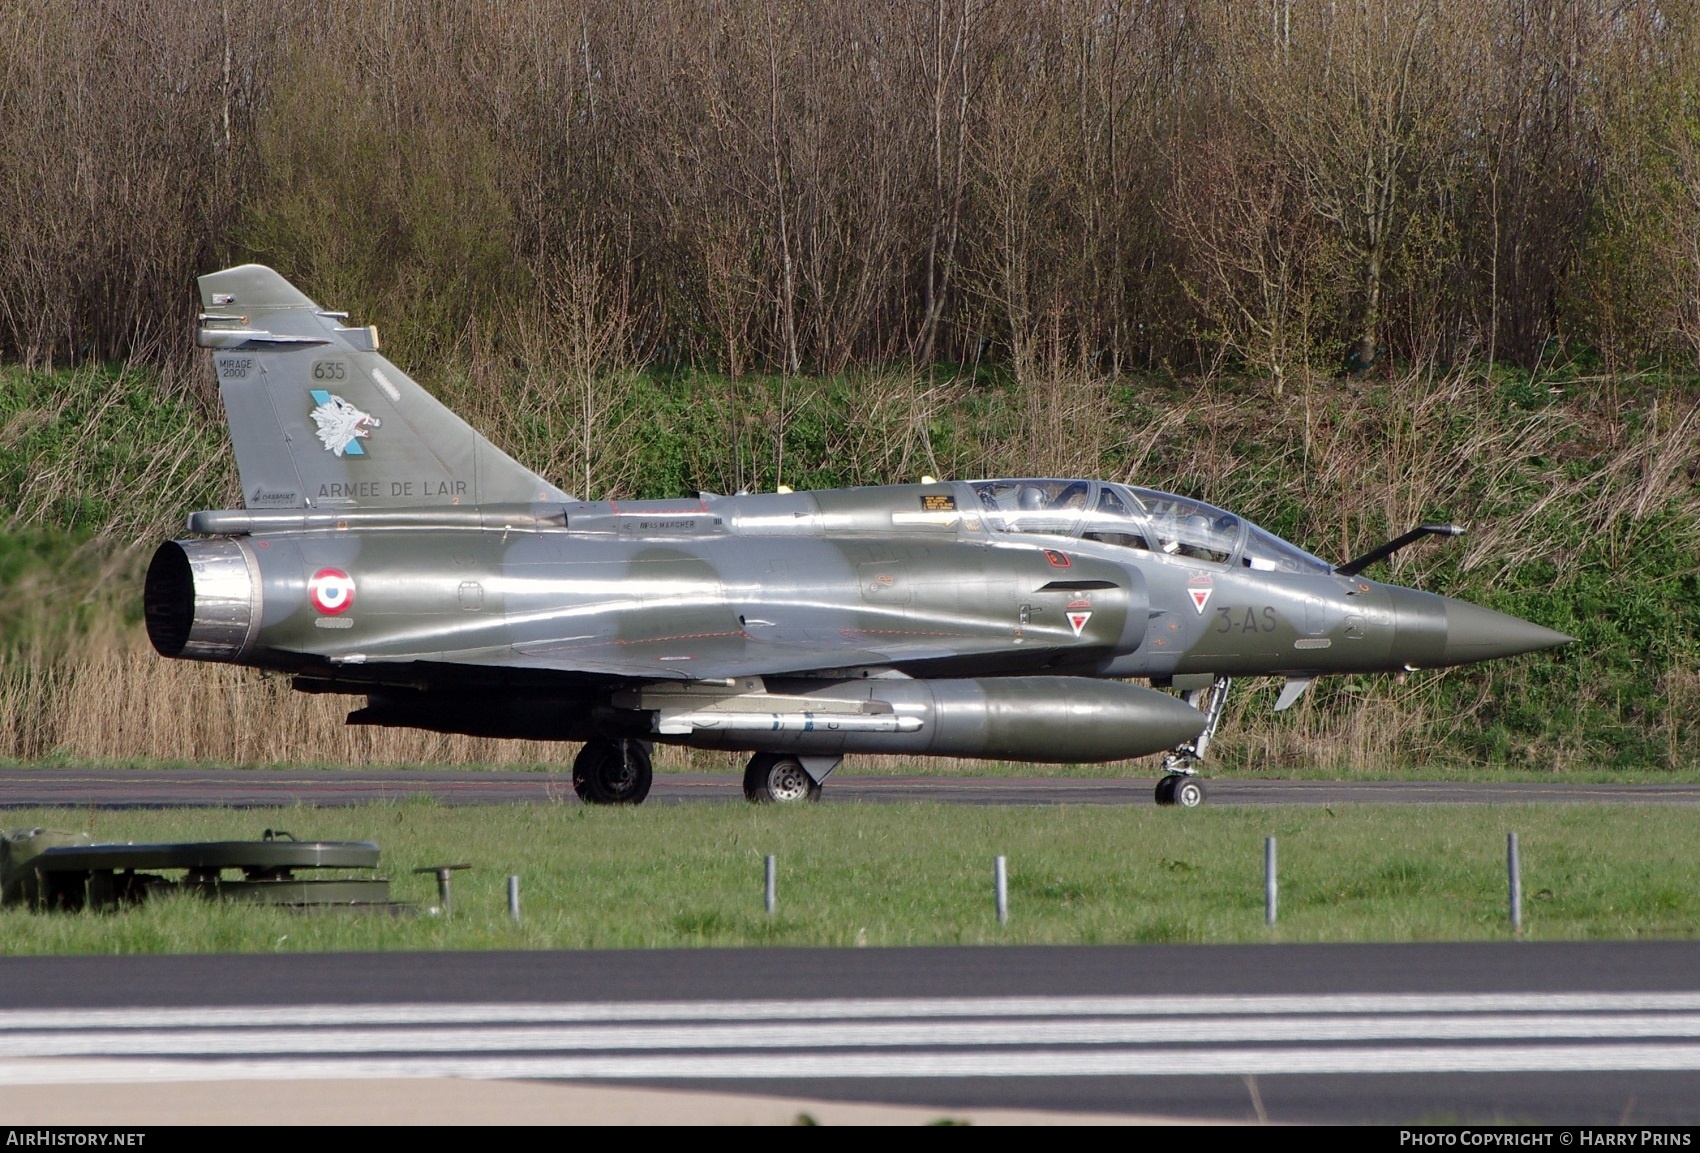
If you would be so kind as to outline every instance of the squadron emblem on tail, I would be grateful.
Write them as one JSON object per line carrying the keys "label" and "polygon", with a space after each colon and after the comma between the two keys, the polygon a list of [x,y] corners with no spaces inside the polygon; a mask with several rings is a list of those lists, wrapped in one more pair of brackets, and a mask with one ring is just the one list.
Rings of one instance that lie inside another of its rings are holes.
{"label": "squadron emblem on tail", "polygon": [[317,427],[317,435],[327,450],[337,455],[365,455],[359,440],[369,436],[369,430],[380,427],[381,421],[356,407],[337,395],[321,390],[311,390],[311,395],[317,405],[310,414]]}

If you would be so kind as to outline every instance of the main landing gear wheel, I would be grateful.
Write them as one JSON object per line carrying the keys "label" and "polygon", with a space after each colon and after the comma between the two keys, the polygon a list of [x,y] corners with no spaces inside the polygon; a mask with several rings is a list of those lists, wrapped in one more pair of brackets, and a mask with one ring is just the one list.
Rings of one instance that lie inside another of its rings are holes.
{"label": "main landing gear wheel", "polygon": [[1186,808],[1194,808],[1203,803],[1205,792],[1201,781],[1189,776],[1178,774],[1169,774],[1160,779],[1156,787],[1155,794],[1156,803],[1160,806],[1178,806]]}
{"label": "main landing gear wheel", "polygon": [[580,799],[587,804],[609,805],[618,804],[636,805],[645,801],[652,784],[652,767],[650,753],[645,743],[635,740],[595,740],[587,743],[576,758],[573,767],[573,786]]}
{"label": "main landing gear wheel", "polygon": [[769,803],[790,804],[820,800],[821,786],[811,778],[797,758],[783,754],[757,753],[747,764],[744,779],[744,792],[747,799],[755,803]]}

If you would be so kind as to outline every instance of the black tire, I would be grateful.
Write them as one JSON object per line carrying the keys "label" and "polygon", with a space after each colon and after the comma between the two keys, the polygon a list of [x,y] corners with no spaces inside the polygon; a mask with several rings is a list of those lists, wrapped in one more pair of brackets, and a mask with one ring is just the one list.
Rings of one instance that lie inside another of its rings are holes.
{"label": "black tire", "polygon": [[596,740],[586,744],[573,764],[573,783],[575,791],[584,803],[604,805],[622,804],[633,805],[642,803],[649,793],[653,778],[651,758],[645,743],[634,740]]}
{"label": "black tire", "polygon": [[797,758],[783,754],[757,753],[747,764],[744,780],[744,790],[747,800],[756,803],[794,804],[820,800],[821,786],[808,775]]}
{"label": "black tire", "polygon": [[1183,778],[1173,773],[1160,778],[1156,786],[1155,793],[1155,801],[1158,806],[1171,806],[1175,804],[1175,784]]}
{"label": "black tire", "polygon": [[602,803],[596,785],[601,773],[601,763],[610,753],[609,742],[591,740],[582,747],[573,764],[572,779],[574,790],[582,802],[589,804]]}
{"label": "black tire", "polygon": [[1201,781],[1193,777],[1183,777],[1178,779],[1172,793],[1173,803],[1178,806],[1189,809],[1199,807],[1205,800],[1205,791]]}

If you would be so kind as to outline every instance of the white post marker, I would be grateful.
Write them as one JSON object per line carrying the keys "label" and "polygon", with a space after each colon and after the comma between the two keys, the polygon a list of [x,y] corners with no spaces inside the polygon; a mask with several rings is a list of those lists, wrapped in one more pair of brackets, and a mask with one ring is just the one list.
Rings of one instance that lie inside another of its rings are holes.
{"label": "white post marker", "polygon": [[764,904],[766,913],[771,915],[775,912],[776,904],[776,859],[774,855],[766,855],[765,860],[765,881]]}
{"label": "white post marker", "polygon": [[1267,837],[1265,849],[1265,880],[1266,924],[1271,926],[1276,925],[1278,900],[1277,863],[1277,850],[1276,837]]}
{"label": "white post marker", "polygon": [[1521,904],[1521,882],[1518,840],[1518,835],[1514,832],[1508,833],[1507,848],[1509,894],[1509,911],[1512,930],[1515,935],[1521,935],[1522,929]]}
{"label": "white post marker", "polygon": [[994,866],[995,905],[998,924],[1007,925],[1008,917],[1006,857],[1000,855],[995,857]]}
{"label": "white post marker", "polygon": [[510,874],[507,878],[507,894],[508,912],[511,919],[517,925],[520,921],[519,876]]}

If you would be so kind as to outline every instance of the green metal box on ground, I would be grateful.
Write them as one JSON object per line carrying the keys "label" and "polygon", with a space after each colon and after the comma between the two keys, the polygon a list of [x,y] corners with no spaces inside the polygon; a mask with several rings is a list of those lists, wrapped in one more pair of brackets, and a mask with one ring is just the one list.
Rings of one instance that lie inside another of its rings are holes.
{"label": "green metal box on ground", "polygon": [[[95,844],[86,833],[33,828],[0,834],[0,902],[54,910],[102,909],[176,891],[282,906],[392,907],[387,877],[363,876],[297,877],[297,870],[371,871],[378,867],[380,852],[376,842],[312,842],[267,830],[262,840],[150,844]],[[159,874],[179,870],[184,874],[175,880]]]}

